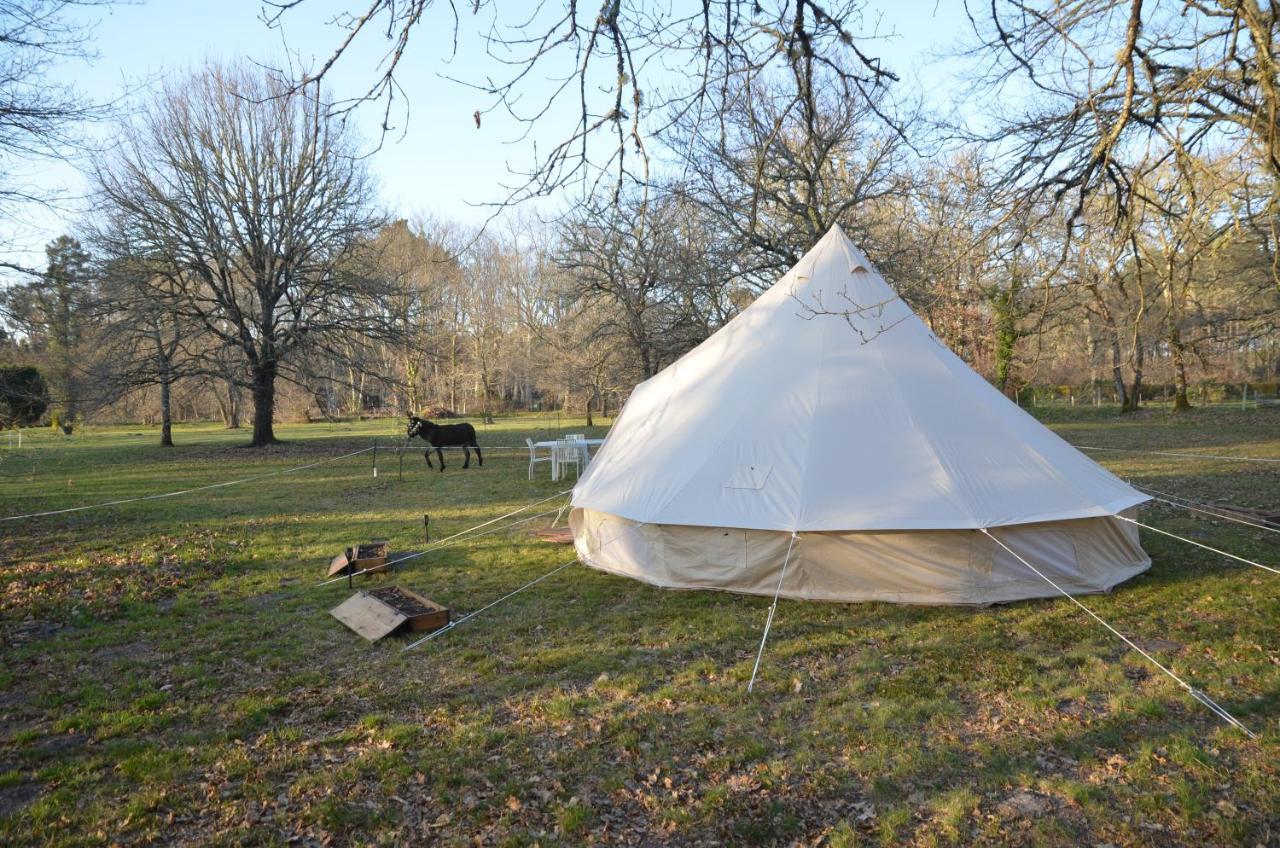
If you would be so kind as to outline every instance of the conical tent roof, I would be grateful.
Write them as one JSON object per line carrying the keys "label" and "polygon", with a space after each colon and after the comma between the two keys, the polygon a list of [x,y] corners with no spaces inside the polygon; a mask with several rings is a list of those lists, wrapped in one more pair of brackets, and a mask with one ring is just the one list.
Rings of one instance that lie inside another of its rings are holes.
{"label": "conical tent roof", "polygon": [[[1146,499],[1018,408],[944,346],[895,293],[840,228],[835,227],[788,273],[717,333],[634,391],[597,456],[573,491],[573,505],[648,523],[793,531],[836,531],[976,528],[1113,515]],[[852,309],[846,320],[805,310],[819,302],[834,310]]]}

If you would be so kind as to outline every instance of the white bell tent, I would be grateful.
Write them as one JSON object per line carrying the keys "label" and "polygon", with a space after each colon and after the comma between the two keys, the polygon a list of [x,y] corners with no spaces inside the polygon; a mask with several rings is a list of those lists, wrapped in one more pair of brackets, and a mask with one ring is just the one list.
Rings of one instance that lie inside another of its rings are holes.
{"label": "white bell tent", "polygon": [[[1134,524],[1115,518],[1148,499],[1082,454],[1008,400],[943,345],[836,226],[796,266],[725,327],[633,392],[603,446],[573,491],[571,523],[580,560],[593,567],[668,587],[716,589],[808,599],[944,604],[984,604],[1057,594],[1057,590],[1018,559],[1029,561],[1062,589],[1073,594],[1105,591],[1149,567]],[[817,315],[806,305],[849,310],[847,316]]]}

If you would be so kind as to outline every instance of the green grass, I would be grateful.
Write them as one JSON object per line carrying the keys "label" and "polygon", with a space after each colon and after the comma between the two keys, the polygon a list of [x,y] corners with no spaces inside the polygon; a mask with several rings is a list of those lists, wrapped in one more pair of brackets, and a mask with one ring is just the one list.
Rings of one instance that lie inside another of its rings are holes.
{"label": "green grass", "polygon": [[[349,543],[384,536],[405,550],[420,547],[424,513],[438,539],[560,490],[543,465],[529,482],[525,452],[490,450],[484,468],[428,472],[419,451],[406,454],[399,479],[399,421],[279,427],[288,444],[260,452],[240,448],[246,436],[207,426],[177,428],[177,449],[158,449],[154,429],[96,428],[66,440],[38,431],[17,451],[0,437],[0,516],[200,486],[292,467],[366,447],[381,437],[376,480],[370,453],[252,484],[0,525],[0,844],[254,843],[578,845],[584,843],[914,845],[993,844],[1269,844],[1280,828],[1280,578],[1144,532],[1152,571],[1086,603],[1131,637],[1170,640],[1156,654],[1243,719],[1261,738],[1252,742],[1226,726],[1063,600],[974,609],[781,602],[755,695],[744,692],[769,599],[704,592],[669,592],[575,566],[410,653],[398,637],[370,646],[327,615],[349,592],[344,584],[316,588],[329,557]],[[1117,418],[1109,409],[1037,409],[1060,434],[1082,445],[1188,450],[1280,458],[1280,415],[1224,408]],[[420,558],[394,580],[466,614],[570,558],[570,549],[534,541],[521,526]],[[1280,467],[1100,452],[1095,457],[1135,484],[1279,513]],[[1280,537],[1155,506],[1142,520],[1274,566]],[[516,416],[480,428],[482,444],[515,446],[553,430],[584,431],[581,421]],[[1002,804],[1022,790],[1045,802],[1041,816],[1011,816]]]}

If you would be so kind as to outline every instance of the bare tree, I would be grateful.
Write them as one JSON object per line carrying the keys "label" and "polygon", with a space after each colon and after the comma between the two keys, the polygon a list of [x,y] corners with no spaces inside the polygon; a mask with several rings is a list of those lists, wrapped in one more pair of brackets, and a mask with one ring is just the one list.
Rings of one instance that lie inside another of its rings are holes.
{"label": "bare tree", "polygon": [[177,295],[170,276],[155,270],[145,255],[131,255],[104,264],[99,276],[98,298],[95,311],[106,329],[102,336],[102,356],[97,382],[121,392],[133,391],[145,386],[157,386],[161,425],[160,446],[173,447],[172,390],[180,380],[203,373],[207,365],[197,354],[203,341],[201,328],[191,317],[170,307]]}
{"label": "bare tree", "polygon": [[[76,147],[75,129],[83,121],[101,113],[70,86],[51,80],[52,67],[68,59],[88,59],[91,27],[84,22],[83,10],[108,5],[109,0],[0,0],[0,211],[10,215],[21,203],[49,203],[48,192],[25,184],[18,173],[21,165],[34,159],[63,156]],[[13,262],[0,260],[0,268],[35,273]]]}
{"label": "bare tree", "polygon": [[455,241],[461,241],[447,226],[439,222],[418,221],[412,224],[401,219],[385,228],[376,239],[376,271],[389,281],[395,293],[383,303],[389,321],[396,331],[394,341],[388,346],[387,357],[395,362],[402,377],[400,411],[417,414],[422,410],[423,392],[432,362],[438,357],[438,333],[446,291],[457,286],[461,273]]}
{"label": "bare tree", "polygon": [[364,164],[343,124],[330,118],[315,89],[293,92],[285,82],[244,65],[213,66],[167,84],[155,102],[120,128],[118,149],[95,168],[100,205],[127,237],[113,242],[109,231],[103,244],[117,256],[146,255],[166,284],[155,292],[167,308],[194,322],[221,344],[239,350],[247,364],[254,405],[253,446],[272,444],[276,379],[320,349],[340,357],[340,343],[347,334],[377,335],[387,329],[379,310],[368,307],[384,290],[354,259],[381,220],[373,210],[373,189]]}
{"label": "bare tree", "polygon": [[645,379],[705,338],[713,328],[705,316],[709,292],[713,300],[723,290],[720,284],[732,270],[719,259],[714,232],[702,228],[692,206],[676,195],[650,199],[634,196],[615,207],[608,198],[600,198],[594,206],[584,207],[562,227],[556,262],[572,281],[569,290],[581,309],[605,303],[609,308],[595,311],[600,320],[595,337],[610,337],[629,351]]}
{"label": "bare tree", "polygon": [[[586,197],[595,194],[602,180],[610,180],[615,203],[627,183],[649,183],[649,140],[672,117],[713,120],[724,108],[737,80],[784,69],[796,79],[798,97],[812,101],[821,73],[850,95],[871,102],[897,77],[867,51],[862,18],[863,0],[704,0],[685,9],[664,8],[639,0],[607,0],[599,4],[555,3],[514,6],[491,0],[475,0],[467,5],[479,24],[484,50],[498,70],[484,79],[457,80],[473,88],[484,104],[473,115],[478,129],[484,116],[497,109],[528,129],[568,115],[569,123],[555,130],[560,141],[538,152],[509,188],[508,202],[546,194],[576,182]],[[406,97],[397,72],[420,27],[434,27],[453,32],[452,55],[458,51],[461,20],[456,3],[433,0],[368,0],[335,21],[343,31],[333,52],[317,67],[299,76],[299,89],[324,78],[360,41],[384,38],[385,49],[364,93],[335,107],[341,111],[372,100],[382,105],[384,131],[391,129],[395,104]],[[264,20],[276,27],[308,0],[264,0]],[[539,91],[543,80],[554,80],[549,95]],[[672,78],[687,80],[688,85],[671,87]]]}
{"label": "bare tree", "polygon": [[904,159],[908,149],[902,130],[912,122],[895,118],[887,124],[881,95],[869,100],[849,96],[837,85],[819,86],[819,91],[807,92],[796,77],[786,84],[767,78],[751,79],[727,91],[722,113],[710,122],[687,115],[676,118],[665,138],[681,165],[679,180],[670,189],[695,201],[730,241],[740,247],[743,280],[762,288],[787,270],[835,224],[840,222],[860,243],[874,242],[871,206],[907,188],[909,176]]}
{"label": "bare tree", "polygon": [[1179,155],[1211,155],[1225,144],[1235,143],[1250,151],[1262,168],[1280,181],[1280,70],[1276,43],[1280,25],[1280,5],[1249,0],[1185,0],[1181,2],[1129,0],[965,0],[978,40],[977,53],[987,103],[1021,84],[1029,91],[1028,108],[998,119],[985,137],[998,144],[1007,156],[1010,187],[1069,201],[1073,219],[1084,212],[1085,197],[1105,185],[1123,212],[1133,195],[1135,169],[1151,170]]}

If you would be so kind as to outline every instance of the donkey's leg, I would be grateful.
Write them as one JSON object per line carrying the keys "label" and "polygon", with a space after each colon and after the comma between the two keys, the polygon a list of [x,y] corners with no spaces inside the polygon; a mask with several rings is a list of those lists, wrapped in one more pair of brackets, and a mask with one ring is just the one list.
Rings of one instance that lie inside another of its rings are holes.
{"label": "donkey's leg", "polygon": [[440,471],[444,473],[445,467],[444,455],[441,447],[437,446],[436,448],[437,456],[439,460],[440,464]]}
{"label": "donkey's leg", "polygon": [[470,455],[470,451],[466,445],[463,445],[464,455],[464,464],[461,468],[465,469],[469,468]]}
{"label": "donkey's leg", "polygon": [[431,460],[431,450],[429,447],[424,453],[424,457],[429,468],[435,468]]}
{"label": "donkey's leg", "polygon": [[483,458],[479,447],[476,441],[473,440],[471,443],[471,446],[475,451],[479,464],[482,468],[483,464]]}

